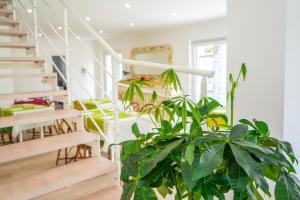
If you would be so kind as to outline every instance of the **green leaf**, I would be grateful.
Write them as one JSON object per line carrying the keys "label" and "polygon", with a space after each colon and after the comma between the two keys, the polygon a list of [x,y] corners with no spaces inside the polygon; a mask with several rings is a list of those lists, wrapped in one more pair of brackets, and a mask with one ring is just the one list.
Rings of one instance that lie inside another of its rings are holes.
{"label": "green leaf", "polygon": [[157,164],[159,162],[163,160],[169,155],[171,151],[181,144],[183,140],[181,139],[179,139],[169,144],[164,148],[159,150],[156,154],[149,158],[147,158],[143,160],[141,160],[141,169],[140,176],[143,177],[151,172],[151,171]]}
{"label": "green leaf", "polygon": [[258,191],[257,188],[255,188],[253,184],[248,184],[247,187],[248,194],[249,194],[252,200],[264,200],[263,198]]}
{"label": "green leaf", "polygon": [[279,175],[282,168],[282,167],[271,166],[267,165],[263,165],[262,167],[265,178],[266,177],[271,180],[275,182],[277,181]]}
{"label": "green leaf", "polygon": [[187,146],[185,153],[185,157],[190,166],[191,166],[194,160],[194,155],[195,145],[191,144]]}
{"label": "green leaf", "polygon": [[221,144],[216,144],[209,147],[205,150],[201,156],[200,161],[200,165],[198,169],[194,173],[194,180],[202,178],[208,175],[218,168],[222,163],[223,161],[223,156],[225,144],[223,143]]}
{"label": "green leaf", "polygon": [[229,79],[230,83],[233,83],[233,74],[230,73],[229,75]]}
{"label": "green leaf", "polygon": [[195,105],[194,105],[189,101],[187,101],[189,107],[191,111],[194,118],[200,127],[201,123],[201,119],[200,118],[201,114],[195,107]]}
{"label": "green leaf", "polygon": [[234,160],[230,160],[228,168],[229,172],[229,176],[231,184],[232,189],[235,190],[245,190],[249,181],[249,178],[245,172]]}
{"label": "green leaf", "polygon": [[255,180],[256,184],[267,194],[270,195],[269,191],[269,187],[264,177],[262,169],[258,163],[251,157],[249,153],[240,147],[236,145],[232,144],[230,144],[231,149],[237,163],[244,169],[247,174],[251,179]]}
{"label": "green leaf", "polygon": [[245,137],[248,132],[248,126],[241,124],[235,126],[231,129],[229,138],[232,140],[235,140],[240,139],[244,137]]}
{"label": "green leaf", "polygon": [[194,180],[193,177],[193,171],[194,173],[197,169],[198,170],[200,163],[200,155],[199,153],[195,155],[194,161],[191,166],[186,160],[182,159],[181,164],[182,173],[185,184],[187,187],[188,191],[192,191],[193,189],[197,184],[198,180]]}
{"label": "green leaf", "polygon": [[245,63],[243,63],[241,67],[241,71],[243,76],[243,80],[247,79],[246,78],[247,72],[247,68]]}
{"label": "green leaf", "polygon": [[268,125],[264,122],[262,121],[257,121],[255,120],[254,122],[256,126],[260,133],[266,136],[269,136],[270,134]]}
{"label": "green leaf", "polygon": [[152,188],[148,187],[139,187],[141,188],[137,188],[135,192],[134,199],[135,200],[157,200],[156,194],[155,193]]}
{"label": "green leaf", "polygon": [[129,141],[125,141],[120,144],[122,146],[122,150],[121,159],[122,162],[127,159],[127,158],[130,154],[139,152],[140,148],[140,144],[139,141],[135,140],[127,140]]}
{"label": "green leaf", "polygon": [[278,200],[299,200],[300,198],[299,190],[296,183],[292,177],[287,173],[286,172],[282,172],[279,177],[276,183],[275,190],[275,199]]}
{"label": "green leaf", "polygon": [[201,115],[207,115],[216,109],[222,106],[221,105],[218,101],[217,101],[214,99],[208,97],[204,97],[206,98],[201,99],[198,104],[200,105],[199,112],[200,110]]}
{"label": "green leaf", "polygon": [[121,198],[121,200],[131,200],[133,194],[136,188],[137,184],[135,181],[131,181],[126,183],[123,185],[123,192]]}
{"label": "green leaf", "polygon": [[144,100],[144,95],[141,89],[138,85],[135,85],[135,88],[138,96],[143,103],[145,99]]}
{"label": "green leaf", "polygon": [[187,114],[186,103],[184,100],[181,110],[181,115],[183,127],[184,130],[186,130],[187,120]]}
{"label": "green leaf", "polygon": [[247,125],[251,127],[258,132],[259,132],[259,131],[255,125],[250,121],[246,119],[242,119],[238,121],[241,123]]}
{"label": "green leaf", "polygon": [[295,155],[292,147],[290,143],[285,141],[280,141],[282,142],[279,142],[281,149],[283,149],[283,150],[290,158],[293,163],[295,162],[299,162],[298,161]]}
{"label": "green leaf", "polygon": [[158,96],[156,91],[153,91],[151,99],[151,102],[154,103],[157,101]]}
{"label": "green leaf", "polygon": [[143,135],[139,132],[141,131],[139,129],[137,123],[135,123],[133,124],[131,130],[132,128],[132,133],[137,137],[135,138],[139,138]]}
{"label": "green leaf", "polygon": [[168,187],[167,186],[166,180],[163,180],[163,183],[160,187],[156,188],[160,195],[165,198],[169,193],[170,191]]}
{"label": "green leaf", "polygon": [[234,195],[233,200],[243,200],[247,199],[248,195],[247,190],[234,190]]}
{"label": "green leaf", "polygon": [[284,157],[279,154],[272,149],[263,147],[251,142],[245,141],[234,141],[233,143],[238,145],[248,150],[252,153],[257,156],[258,160],[259,159],[266,164],[272,165],[275,166],[284,166],[289,167],[290,165],[289,161]]}

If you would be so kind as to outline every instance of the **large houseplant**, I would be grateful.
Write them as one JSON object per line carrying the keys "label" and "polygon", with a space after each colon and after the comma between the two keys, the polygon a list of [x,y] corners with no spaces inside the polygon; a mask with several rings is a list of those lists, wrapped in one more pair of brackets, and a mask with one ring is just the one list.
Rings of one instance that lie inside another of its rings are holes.
{"label": "large houseplant", "polygon": [[[141,134],[137,125],[133,123],[132,130],[137,139],[120,143],[122,150],[121,157],[122,167],[121,178],[124,183],[122,200],[144,200],[156,200],[158,192],[163,197],[174,192],[176,200],[183,199],[196,200],[200,199],[211,200],[216,197],[220,199],[225,199],[225,193],[232,192],[235,200],[263,200],[265,196],[275,196],[276,200],[300,200],[300,183],[295,174],[294,164],[297,160],[289,143],[270,137],[270,132],[267,123],[257,120],[241,119],[238,124],[234,125],[234,112],[233,108],[236,89],[241,78],[245,79],[247,71],[244,63],[236,80],[231,74],[229,80],[232,86],[228,96],[231,108],[230,121],[224,113],[219,115],[214,111],[222,106],[216,100],[209,98],[203,98],[198,102],[194,102],[185,97],[179,97],[168,99],[162,102],[157,102],[157,93],[153,92],[152,103],[144,106],[143,111],[151,116],[155,127],[152,132]],[[171,69],[164,72],[161,76],[167,86],[177,90],[181,87],[178,77],[174,71]],[[132,82],[125,96],[123,103],[131,102],[136,93],[143,101],[143,95],[140,87],[141,81]],[[271,194],[267,180],[275,182],[275,194]]]}

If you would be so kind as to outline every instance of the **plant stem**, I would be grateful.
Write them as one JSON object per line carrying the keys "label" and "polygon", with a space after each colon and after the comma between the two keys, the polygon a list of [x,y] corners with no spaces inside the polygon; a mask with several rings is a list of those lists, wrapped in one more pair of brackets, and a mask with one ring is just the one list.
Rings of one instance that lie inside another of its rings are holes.
{"label": "plant stem", "polygon": [[230,112],[230,126],[233,127],[234,121],[234,91],[231,92],[231,95],[230,102],[231,100],[230,105],[231,103],[230,107],[231,105]]}

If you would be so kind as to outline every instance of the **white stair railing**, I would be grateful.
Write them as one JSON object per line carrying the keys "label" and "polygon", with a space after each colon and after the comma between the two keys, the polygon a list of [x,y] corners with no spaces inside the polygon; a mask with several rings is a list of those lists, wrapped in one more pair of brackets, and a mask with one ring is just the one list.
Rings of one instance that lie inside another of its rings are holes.
{"label": "white stair railing", "polygon": [[[43,50],[46,55],[51,58],[47,48],[43,47],[39,41],[38,37],[39,31],[42,32],[52,48],[59,54],[66,64],[67,70],[67,77],[63,77],[56,65],[56,67],[63,79],[67,84],[70,91],[76,93],[72,87],[70,81],[71,77],[76,79],[80,84],[85,92],[93,99],[93,98],[89,91],[73,72],[68,64],[71,58],[82,64],[74,50],[70,47],[69,42],[70,33],[75,39],[78,35],[70,26],[68,19],[71,15],[76,18],[79,23],[86,29],[87,33],[90,33],[108,53],[112,55],[112,74],[110,74],[104,65],[101,58],[87,47],[81,39],[82,38],[76,38],[85,50],[99,66],[104,73],[112,78],[112,88],[113,90],[112,95],[113,107],[115,110],[113,124],[114,131],[113,133],[115,138],[119,136],[119,125],[118,121],[119,119],[118,96],[118,86],[123,84],[120,84],[117,79],[117,69],[120,64],[125,65],[133,65],[141,67],[151,68],[165,70],[172,68],[177,72],[188,74],[198,75],[202,77],[201,86],[201,92],[202,96],[207,96],[207,79],[214,75],[213,71],[188,68],[187,66],[180,66],[161,64],[149,62],[139,61],[123,58],[108,44],[86,20],[70,5],[70,1],[62,0],[57,0],[54,2],[60,2],[64,11],[63,22],[55,10],[50,6],[50,2],[45,0],[37,1],[43,3],[51,12],[51,16],[54,16],[57,20],[59,24],[64,24],[64,38],[59,34],[56,29],[47,17],[44,17],[40,10],[36,0],[28,0],[33,8],[34,12],[33,21],[33,31],[32,32],[38,47]],[[64,58],[38,22],[38,17],[42,18],[55,34],[64,44],[66,57]],[[108,97],[110,97],[109,92],[105,90],[103,83],[100,83],[89,71],[88,73],[89,77],[94,81],[97,88]],[[91,116],[89,116],[95,126],[103,136],[105,139],[105,135]],[[26,7],[22,4],[21,0],[17,1],[21,8],[26,14]],[[88,112],[82,101],[76,95],[85,112]],[[95,105],[101,110],[101,108],[98,103],[94,101]],[[13,10],[16,10],[15,5]],[[51,3],[55,1],[51,0]],[[30,28],[29,24],[27,28]]]}
{"label": "white stair railing", "polygon": [[[88,117],[89,117],[95,127],[99,133],[101,137],[104,141],[108,142],[107,136],[104,134],[102,130],[96,122],[84,104],[80,99],[80,94],[77,93],[71,85],[70,83],[69,85],[67,79],[60,70],[57,65],[51,58],[51,57],[45,47],[40,43],[39,42],[39,47],[41,47],[40,50],[41,48],[43,52],[49,59],[63,81],[67,84],[68,88],[76,98]],[[80,85],[88,95],[89,97],[93,99],[87,88],[83,85],[79,78],[70,70],[71,75],[76,77],[77,80]],[[31,28],[26,21],[23,21],[23,23],[26,27],[29,32],[33,35],[36,34],[32,30]],[[40,30],[45,36],[52,45],[53,48],[53,46],[55,47],[46,33],[39,27],[38,26],[38,30]],[[55,49],[57,54],[59,55],[64,62],[66,62],[66,61],[61,54],[60,55],[58,49]],[[17,15],[21,18],[19,13],[16,10]],[[105,112],[102,110],[104,117],[106,117],[108,116],[105,116]],[[99,104],[95,101],[94,100],[95,105],[98,105]],[[110,144],[106,143],[106,147]],[[25,8],[24,5],[23,8]],[[101,110],[101,108],[98,109]]]}

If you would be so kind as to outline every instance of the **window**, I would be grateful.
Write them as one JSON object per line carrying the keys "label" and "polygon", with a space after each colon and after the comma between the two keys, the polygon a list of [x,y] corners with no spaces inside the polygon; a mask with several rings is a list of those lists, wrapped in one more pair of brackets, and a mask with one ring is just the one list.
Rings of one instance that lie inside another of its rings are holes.
{"label": "window", "polygon": [[[105,54],[104,58],[105,66],[106,69],[108,73],[105,73],[104,71],[104,87],[107,93],[111,95],[112,95],[112,77],[108,74],[112,74],[112,56],[109,54]],[[123,66],[121,63],[118,67],[117,72],[117,79],[118,81],[123,79]],[[119,55],[122,57],[122,56],[120,53]]]}
{"label": "window", "polygon": [[[191,55],[192,61],[192,67],[197,69],[210,70],[214,70],[214,77],[208,79],[207,86],[208,84],[207,92],[207,96],[215,99],[219,101],[222,105],[226,106],[226,72],[227,52],[227,48],[225,39],[220,40],[214,40],[203,42],[192,42],[191,49],[192,57]],[[201,83],[202,77],[191,75],[191,85],[190,90],[192,99],[196,101],[200,100],[201,96]]]}

